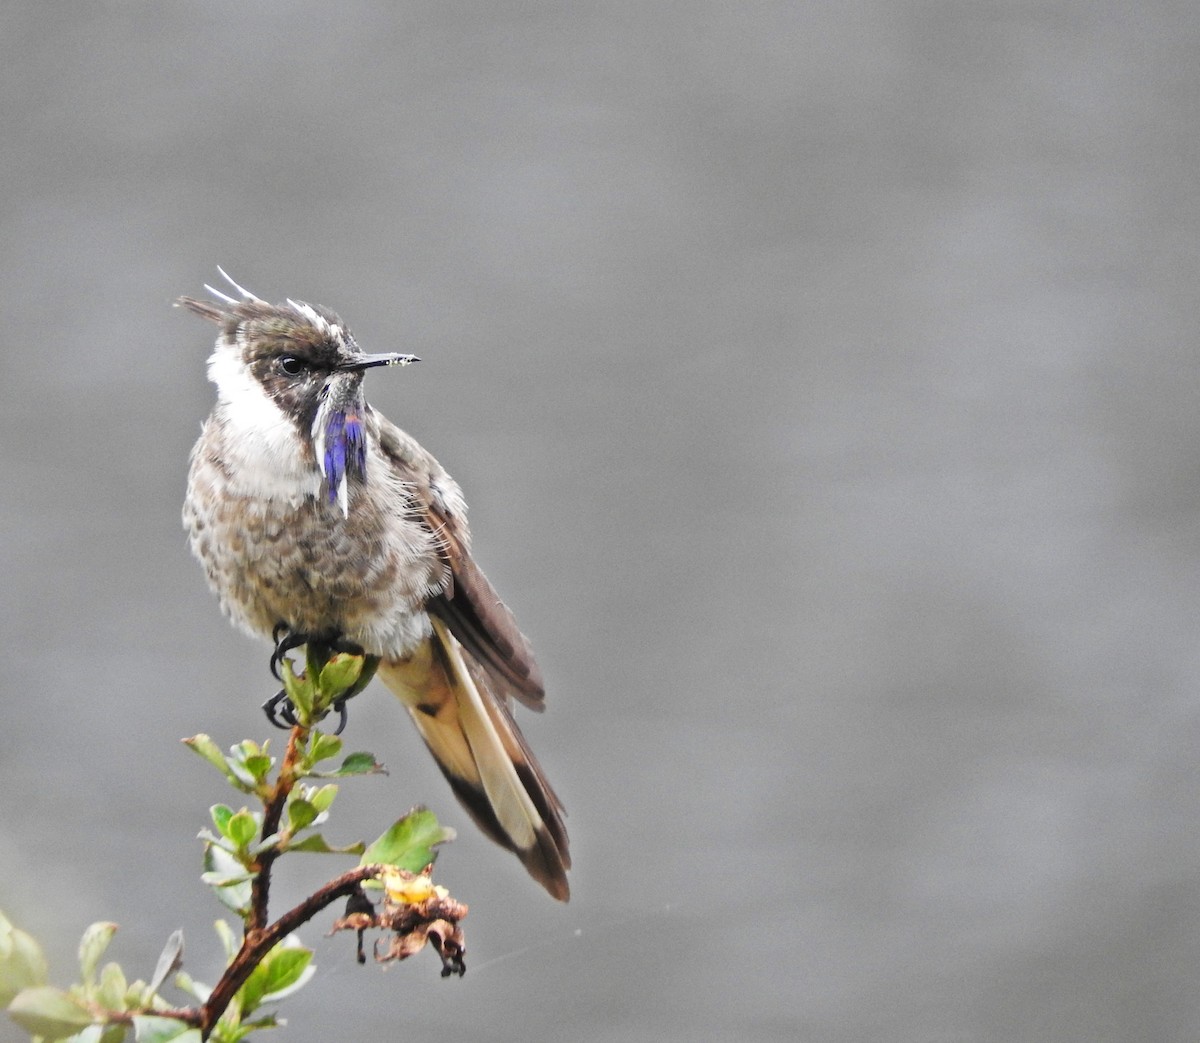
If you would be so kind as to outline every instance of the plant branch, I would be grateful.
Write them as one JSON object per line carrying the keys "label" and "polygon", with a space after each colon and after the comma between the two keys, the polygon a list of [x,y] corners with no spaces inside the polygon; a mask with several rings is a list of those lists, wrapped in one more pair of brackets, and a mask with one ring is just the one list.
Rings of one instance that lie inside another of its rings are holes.
{"label": "plant branch", "polygon": [[[295,766],[301,742],[307,741],[309,729],[296,725],[290,731],[286,750],[275,785],[269,797],[264,803],[264,814],[261,837],[265,839],[277,832],[288,797],[297,780]],[[261,853],[258,859],[257,872],[251,886],[251,910],[245,931],[247,936],[254,932],[263,930],[268,922],[268,902],[272,865],[280,853],[278,847],[273,847]]]}
{"label": "plant branch", "polygon": [[207,1037],[237,992],[249,977],[255,967],[275,945],[337,899],[349,896],[363,881],[380,875],[388,867],[374,864],[355,868],[331,880],[269,926],[247,930],[240,949],[202,1007],[199,1023],[203,1037]]}
{"label": "plant branch", "polygon": [[[254,1011],[304,984],[311,974],[312,949],[288,941],[295,931],[340,898],[351,898],[332,930],[357,930],[359,963],[363,962],[363,932],[369,928],[389,930],[393,936],[380,962],[407,958],[430,944],[442,956],[444,976],[463,973],[464,942],[459,923],[468,909],[429,879],[436,847],[453,836],[425,807],[416,806],[371,843],[332,848],[319,832],[297,836],[323,822],[339,788],[334,782],[297,789],[306,778],[334,779],[383,771],[372,753],[349,754],[336,771],[316,771],[314,766],[342,751],[341,739],[313,731],[314,722],[365,686],[378,660],[310,644],[305,671],[297,676],[285,659],[284,683],[291,707],[285,718],[304,722],[291,728],[280,760],[268,753],[268,744],[244,740],[223,753],[206,733],[183,741],[218,771],[235,790],[256,797],[262,811],[217,804],[209,810],[215,833],[205,828],[204,880],[242,921],[242,939],[235,952],[229,926],[222,920],[217,925],[229,962],[210,991],[185,976],[175,982],[199,1001],[193,1006],[170,1006],[158,995],[161,984],[182,965],[182,933],[176,931],[166,943],[150,985],[135,991],[123,988],[116,999],[115,983],[125,980],[119,966],[109,963],[97,977],[96,967],[117,926],[103,921],[88,928],[79,947],[83,983],[65,991],[45,984],[45,963],[34,940],[13,929],[0,914],[0,940],[19,939],[0,955],[0,979],[20,982],[7,1012],[33,1037],[58,1039],[68,1035],[108,1035],[105,1025],[148,1027],[140,1018],[164,1019],[198,1029],[202,1038],[241,1039],[253,1029],[275,1024],[274,1016],[254,1018]],[[362,856],[365,863],[332,879],[272,922],[269,901],[275,860],[290,850]],[[386,884],[382,903],[376,906],[362,891],[363,880],[379,879]]]}

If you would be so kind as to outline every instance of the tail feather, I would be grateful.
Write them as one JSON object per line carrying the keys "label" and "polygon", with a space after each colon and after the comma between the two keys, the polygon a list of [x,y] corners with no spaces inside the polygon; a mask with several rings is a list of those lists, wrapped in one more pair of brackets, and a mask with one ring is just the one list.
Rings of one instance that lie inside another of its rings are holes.
{"label": "tail feather", "polygon": [[484,668],[465,656],[462,646],[439,619],[433,618],[433,637],[413,655],[403,660],[384,661],[379,668],[379,677],[401,699],[460,802],[486,836],[517,854],[532,876],[555,897],[566,902],[570,892],[565,875],[570,863],[562,806],[542,772],[511,715],[506,700],[495,695]]}

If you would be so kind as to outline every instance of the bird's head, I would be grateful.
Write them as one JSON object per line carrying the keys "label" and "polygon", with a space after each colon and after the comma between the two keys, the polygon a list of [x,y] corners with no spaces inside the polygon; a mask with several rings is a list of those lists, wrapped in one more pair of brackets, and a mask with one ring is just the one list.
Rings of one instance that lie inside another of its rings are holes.
{"label": "bird's head", "polygon": [[207,373],[217,387],[219,402],[242,430],[274,430],[291,425],[324,476],[329,499],[348,511],[348,478],[365,478],[366,450],[365,418],[368,408],[362,386],[367,368],[406,365],[419,360],[413,355],[395,353],[367,354],[361,351],[347,326],[329,309],[289,299],[282,304],[270,304],[240,287],[221,271],[240,296],[235,298],[206,285],[217,300],[209,302],[181,296],[177,304],[218,325],[220,331]]}

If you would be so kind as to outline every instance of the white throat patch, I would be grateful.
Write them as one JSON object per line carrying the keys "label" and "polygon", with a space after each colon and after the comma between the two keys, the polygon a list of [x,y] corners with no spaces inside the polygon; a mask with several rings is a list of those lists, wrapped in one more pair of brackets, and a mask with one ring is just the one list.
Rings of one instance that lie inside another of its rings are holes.
{"label": "white throat patch", "polygon": [[218,399],[229,434],[225,449],[230,458],[230,470],[232,490],[270,499],[281,499],[295,503],[320,493],[322,474],[304,461],[303,447],[295,425],[253,377],[232,345],[220,345],[208,361],[208,377],[218,388]]}

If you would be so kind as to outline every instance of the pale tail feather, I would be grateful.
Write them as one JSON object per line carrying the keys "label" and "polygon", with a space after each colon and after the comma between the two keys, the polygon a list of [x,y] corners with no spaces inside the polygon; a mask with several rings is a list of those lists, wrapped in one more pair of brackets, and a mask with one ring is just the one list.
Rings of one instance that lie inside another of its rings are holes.
{"label": "pale tail feather", "polygon": [[569,893],[565,870],[570,866],[566,832],[561,819],[562,807],[525,742],[504,701],[492,693],[484,670],[466,659],[462,647],[440,619],[433,618],[434,635],[412,658],[381,663],[378,676],[401,699],[461,803],[486,835],[516,853],[532,876],[556,898],[566,901]]}

